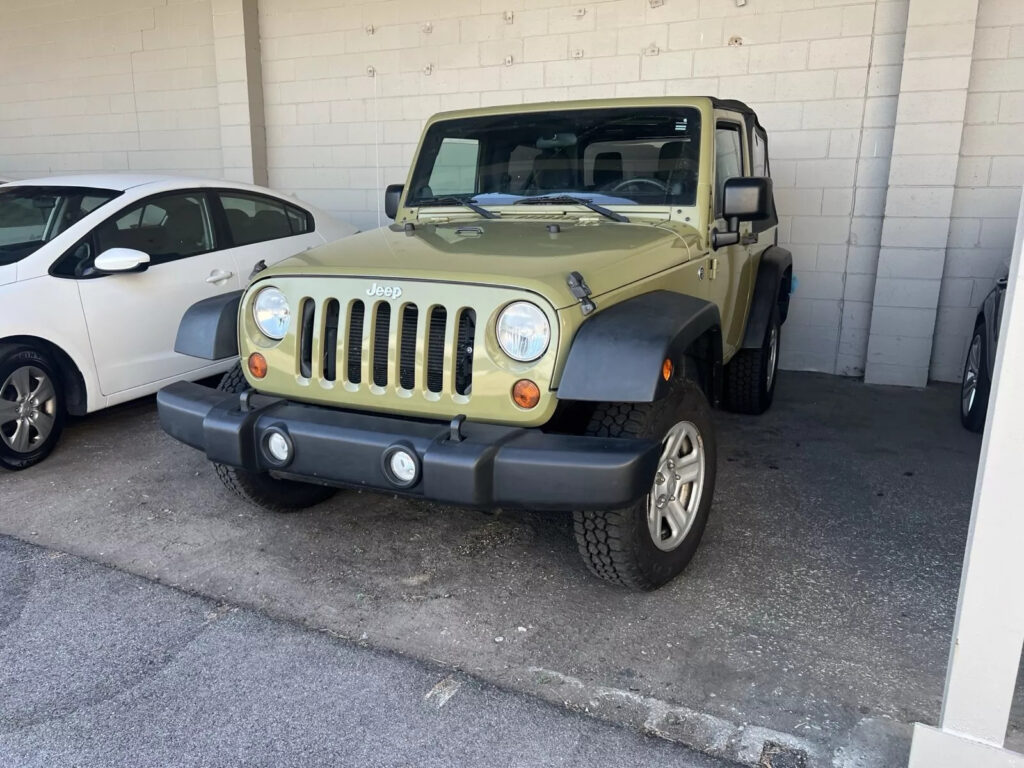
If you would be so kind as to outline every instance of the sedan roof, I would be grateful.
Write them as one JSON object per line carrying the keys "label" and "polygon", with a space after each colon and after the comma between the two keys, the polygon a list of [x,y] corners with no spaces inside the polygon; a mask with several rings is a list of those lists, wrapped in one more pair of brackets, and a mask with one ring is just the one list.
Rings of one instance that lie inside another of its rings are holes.
{"label": "sedan roof", "polygon": [[10,186],[21,185],[70,187],[85,187],[97,189],[106,189],[123,192],[136,187],[158,184],[169,188],[222,187],[256,190],[271,193],[281,197],[289,197],[278,192],[254,185],[217,179],[154,174],[128,173],[104,173],[100,174],[76,174],[42,177],[12,181]]}

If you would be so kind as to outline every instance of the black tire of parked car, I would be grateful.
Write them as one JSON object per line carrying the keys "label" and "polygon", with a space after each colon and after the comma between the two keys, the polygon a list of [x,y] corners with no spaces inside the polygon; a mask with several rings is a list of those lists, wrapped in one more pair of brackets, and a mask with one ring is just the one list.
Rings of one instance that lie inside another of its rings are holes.
{"label": "black tire of parked car", "polygon": [[[216,473],[225,486],[247,502],[270,511],[282,513],[294,512],[320,504],[335,495],[338,490],[334,488],[273,477],[267,472],[254,472],[214,462]],[[219,391],[239,393],[250,388],[239,364],[223,376],[218,386]]]}
{"label": "black tire of parked car", "polygon": [[[54,362],[42,351],[30,346],[18,344],[0,344],[0,468],[11,470],[22,470],[41,462],[52,452],[60,438],[66,418],[65,402],[60,371]],[[46,377],[53,397],[45,397],[40,403],[31,398],[27,404],[28,408],[23,418],[13,409],[21,407],[18,386],[24,389],[26,381],[31,392],[39,392],[41,382],[40,373]],[[29,443],[24,450],[15,449],[16,433],[19,429],[26,430]],[[48,431],[43,439],[41,429],[46,429],[40,419],[46,419]],[[19,371],[18,385],[15,385],[15,376]]]}
{"label": "black tire of parked car", "polygon": [[704,471],[700,497],[693,522],[681,542],[669,552],[655,545],[648,523],[648,494],[628,509],[609,511],[577,511],[573,513],[575,534],[580,554],[591,572],[606,581],[639,590],[652,590],[666,583],[682,572],[694,556],[707,523],[715,487],[717,458],[717,444],[710,406],[704,393],[693,382],[676,380],[665,398],[652,403],[605,403],[597,407],[586,431],[587,435],[665,440],[671,429],[684,421],[695,427],[704,451]]}
{"label": "black tire of parked car", "polygon": [[[774,308],[760,348],[739,350],[725,368],[723,394],[725,407],[734,412],[752,415],[761,415],[772,405],[778,375],[778,362],[781,345],[781,325],[777,308]],[[774,355],[773,350],[773,333],[774,337]]]}
{"label": "black tire of parked car", "polygon": [[[990,394],[991,384],[987,361],[988,356],[985,321],[980,318],[974,330],[963,369],[960,412],[962,425],[968,430],[978,433],[983,432]],[[964,391],[967,385],[968,372],[970,365],[970,351],[977,342],[979,344],[980,360],[976,376],[975,395],[970,405],[963,399]]]}

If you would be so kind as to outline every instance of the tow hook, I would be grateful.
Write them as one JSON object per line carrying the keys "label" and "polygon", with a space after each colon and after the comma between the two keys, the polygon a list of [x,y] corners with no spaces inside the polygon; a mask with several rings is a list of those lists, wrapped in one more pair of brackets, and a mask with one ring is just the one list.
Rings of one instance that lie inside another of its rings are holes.
{"label": "tow hook", "polygon": [[595,310],[596,306],[590,298],[591,291],[580,272],[574,271],[567,276],[567,284],[571,293],[580,303],[582,313],[585,317]]}

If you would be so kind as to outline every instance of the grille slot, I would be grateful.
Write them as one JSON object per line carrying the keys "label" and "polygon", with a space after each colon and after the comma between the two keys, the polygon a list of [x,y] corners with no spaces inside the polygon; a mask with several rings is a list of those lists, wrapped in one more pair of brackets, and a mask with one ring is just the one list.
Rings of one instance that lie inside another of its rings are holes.
{"label": "grille slot", "polygon": [[418,307],[414,304],[407,304],[403,310],[401,318],[401,331],[399,357],[399,386],[407,390],[412,390],[415,386],[416,335],[418,328]]}
{"label": "grille slot", "polygon": [[447,311],[445,307],[436,306],[431,309],[429,320],[429,328],[426,361],[427,367],[426,376],[427,390],[436,393],[441,393],[443,386],[443,369],[445,333],[447,322]]}
{"label": "grille slot", "polygon": [[472,360],[475,337],[475,331],[476,315],[473,309],[468,308],[462,310],[459,316],[458,331],[456,344],[455,381],[455,391],[461,395],[470,395],[472,387]]}
{"label": "grille slot", "polygon": [[325,312],[325,324],[323,348],[323,358],[322,362],[324,379],[332,382],[336,380],[337,372],[337,357],[339,314],[339,302],[333,298],[326,303]]}
{"label": "grille slot", "polygon": [[374,321],[373,362],[372,380],[375,385],[381,387],[387,386],[388,380],[388,341],[390,328],[391,310],[390,304],[382,303],[377,306]]}
{"label": "grille slot", "polygon": [[365,307],[362,301],[357,300],[353,304],[350,311],[349,329],[347,343],[347,377],[349,382],[356,384],[361,383],[361,367],[363,327]]}
{"label": "grille slot", "polygon": [[301,314],[300,353],[299,357],[300,365],[300,374],[304,377],[308,378],[312,376],[312,358],[313,332],[315,309],[315,302],[311,299],[304,299],[302,303]]}

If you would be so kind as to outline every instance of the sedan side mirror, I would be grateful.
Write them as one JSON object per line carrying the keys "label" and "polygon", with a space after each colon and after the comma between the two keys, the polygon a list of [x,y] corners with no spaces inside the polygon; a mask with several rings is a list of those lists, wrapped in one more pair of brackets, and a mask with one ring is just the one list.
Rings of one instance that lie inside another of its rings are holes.
{"label": "sedan side mirror", "polygon": [[740,239],[739,230],[739,223],[743,221],[759,221],[769,218],[773,191],[771,178],[765,177],[735,177],[726,180],[723,186],[722,214],[729,224],[726,232],[718,232],[716,228],[710,233],[713,249],[738,243]]}
{"label": "sedan side mirror", "polygon": [[100,273],[120,273],[145,271],[150,265],[150,255],[144,252],[135,249],[115,247],[107,250],[97,256],[94,262],[94,268]]}
{"label": "sedan side mirror", "polygon": [[397,216],[401,199],[404,189],[404,185],[400,184],[393,184],[386,187],[384,204],[386,216],[390,219],[394,220]]}

